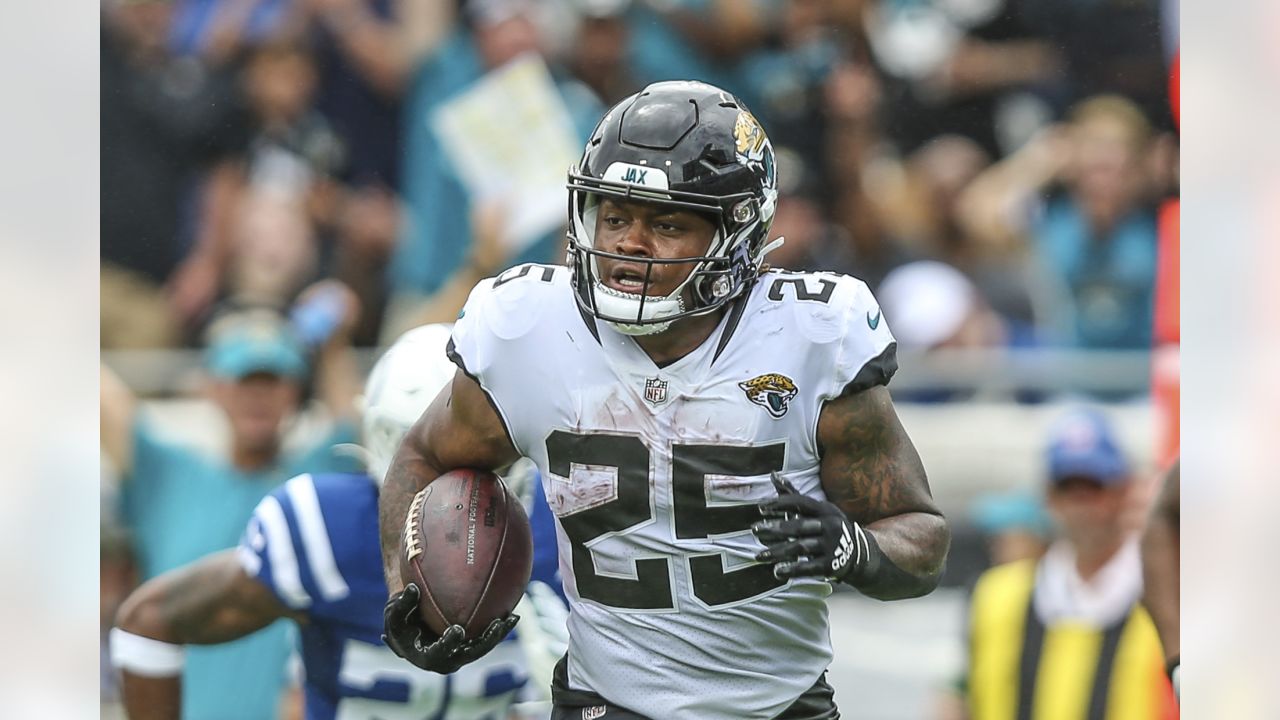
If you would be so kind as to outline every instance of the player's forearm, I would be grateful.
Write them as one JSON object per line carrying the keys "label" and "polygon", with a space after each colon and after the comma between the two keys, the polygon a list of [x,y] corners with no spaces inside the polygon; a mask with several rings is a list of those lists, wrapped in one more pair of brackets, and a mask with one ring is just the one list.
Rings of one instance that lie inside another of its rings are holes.
{"label": "player's forearm", "polygon": [[122,701],[129,720],[178,720],[181,713],[181,674],[165,677],[149,677],[126,671],[122,673]]}
{"label": "player's forearm", "polygon": [[864,527],[871,545],[871,559],[866,568],[850,577],[847,581],[865,595],[882,600],[902,599],[926,595],[936,588],[942,574],[950,541],[950,530],[944,517],[940,514],[913,512],[878,520]]}
{"label": "player's forearm", "polygon": [[393,595],[403,589],[400,570],[400,555],[401,537],[409,507],[415,494],[442,473],[415,451],[407,439],[389,468],[379,496],[379,515],[380,539],[385,579],[389,593]]}
{"label": "player's forearm", "polygon": [[924,465],[896,414],[886,387],[878,386],[833,401],[824,408],[819,424],[819,438],[826,449],[822,462],[822,487],[828,499],[867,532],[872,557],[845,581],[871,597],[888,600],[921,596],[934,590],[940,578],[950,541],[950,529],[932,498]]}
{"label": "player's forearm", "polygon": [[116,619],[116,627],[130,634],[156,641],[177,645],[222,643],[245,636],[289,614],[263,585],[244,574],[232,549],[206,557],[196,563],[164,574],[146,583],[132,593],[122,605]]}
{"label": "player's forearm", "polygon": [[1177,528],[1171,527],[1162,517],[1154,517],[1143,536],[1142,545],[1144,584],[1144,602],[1152,618],[1161,641],[1166,661],[1180,654],[1179,615],[1180,554]]}
{"label": "player's forearm", "polygon": [[163,614],[160,579],[145,584],[130,595],[120,609],[111,638],[112,660],[121,671],[122,685],[122,702],[130,720],[178,720],[181,710],[183,649],[175,636],[174,627]]}

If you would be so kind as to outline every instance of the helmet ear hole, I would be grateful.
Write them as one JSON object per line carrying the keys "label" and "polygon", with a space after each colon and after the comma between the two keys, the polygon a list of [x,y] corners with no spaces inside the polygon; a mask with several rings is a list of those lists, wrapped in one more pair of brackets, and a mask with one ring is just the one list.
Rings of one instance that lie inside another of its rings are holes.
{"label": "helmet ear hole", "polygon": [[728,260],[708,261],[699,272],[699,276],[691,283],[695,301],[701,305],[720,304],[734,291],[733,277],[734,273],[732,264]]}
{"label": "helmet ear hole", "polygon": [[728,278],[724,275],[715,278],[711,283],[711,293],[714,300],[719,300],[727,296],[731,290],[731,284]]}

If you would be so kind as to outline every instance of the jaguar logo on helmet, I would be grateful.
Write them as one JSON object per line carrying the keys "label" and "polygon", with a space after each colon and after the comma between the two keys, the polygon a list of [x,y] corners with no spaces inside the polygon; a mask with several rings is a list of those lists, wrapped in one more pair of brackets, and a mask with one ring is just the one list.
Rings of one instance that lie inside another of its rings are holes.
{"label": "jaguar logo on helmet", "polygon": [[768,141],[763,128],[750,111],[742,110],[738,115],[734,128],[735,145],[739,161],[745,164],[752,162],[759,162],[763,160],[765,147]]}
{"label": "jaguar logo on helmet", "polygon": [[739,383],[739,387],[743,390],[750,401],[765,408],[773,418],[780,418],[785,415],[789,407],[789,403],[799,392],[793,380],[786,376],[778,373],[767,373]]}

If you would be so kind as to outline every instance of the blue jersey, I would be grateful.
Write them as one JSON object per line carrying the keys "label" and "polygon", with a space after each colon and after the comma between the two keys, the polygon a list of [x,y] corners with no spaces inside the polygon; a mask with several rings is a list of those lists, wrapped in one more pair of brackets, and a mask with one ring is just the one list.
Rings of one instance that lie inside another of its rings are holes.
{"label": "blue jersey", "polygon": [[[381,641],[384,606],[388,595],[383,576],[378,523],[378,490],[372,479],[362,474],[298,475],[267,496],[257,507],[237,551],[247,573],[264,583],[287,606],[307,615],[299,627],[307,720],[333,720],[354,718],[472,720],[503,718],[529,679],[520,645],[510,639],[484,657],[447,676],[421,671],[395,655]],[[545,561],[548,553],[554,556],[554,529],[549,548],[544,540],[535,544],[535,568],[558,590],[559,579],[544,576],[556,569]],[[535,507],[530,514],[536,537],[546,538],[549,511]]]}

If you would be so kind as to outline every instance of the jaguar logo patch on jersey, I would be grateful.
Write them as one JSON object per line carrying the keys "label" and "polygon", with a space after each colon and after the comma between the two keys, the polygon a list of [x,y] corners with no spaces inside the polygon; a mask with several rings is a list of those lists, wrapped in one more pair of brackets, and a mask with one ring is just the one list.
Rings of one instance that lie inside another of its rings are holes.
{"label": "jaguar logo patch on jersey", "polygon": [[790,402],[798,393],[797,385],[788,377],[777,373],[768,373],[737,384],[745,393],[750,401],[765,408],[773,418],[780,418],[786,414]]}

